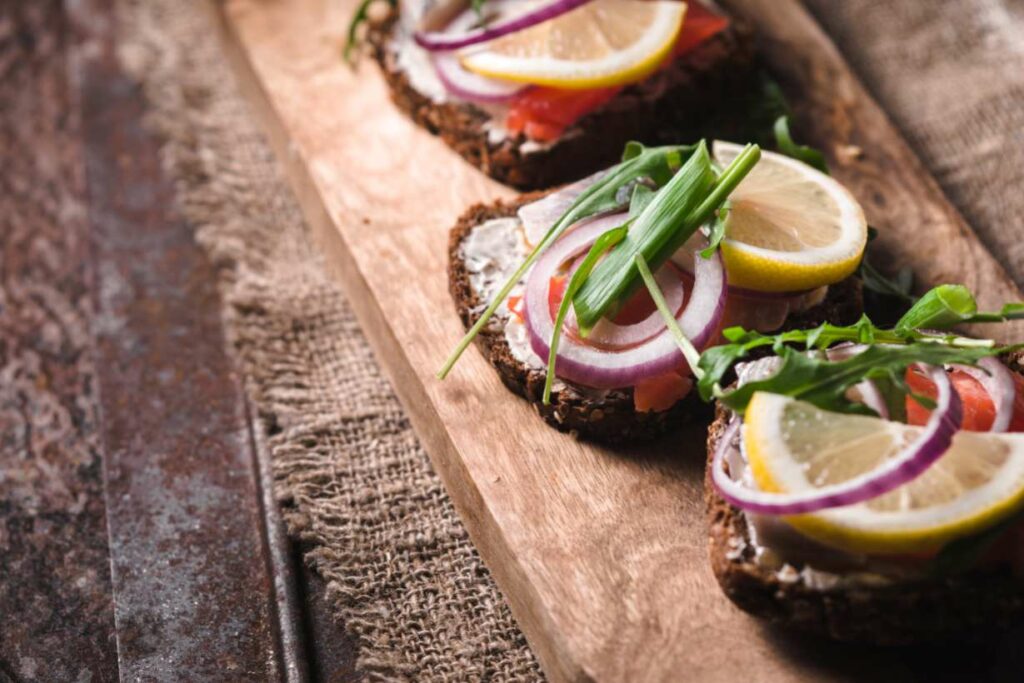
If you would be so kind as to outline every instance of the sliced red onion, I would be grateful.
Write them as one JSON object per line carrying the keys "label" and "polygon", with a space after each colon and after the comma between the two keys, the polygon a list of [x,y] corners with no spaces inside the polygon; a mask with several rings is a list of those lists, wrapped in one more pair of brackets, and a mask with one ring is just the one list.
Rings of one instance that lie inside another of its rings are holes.
{"label": "sliced red onion", "polygon": [[771,493],[754,490],[731,479],[722,466],[736,432],[724,433],[717,445],[711,467],[713,481],[721,496],[736,507],[759,514],[790,515],[816,512],[821,510],[855,504],[878,497],[911,481],[925,471],[947,451],[962,421],[962,404],[943,369],[927,366],[926,371],[938,389],[937,405],[919,435],[898,454],[873,471],[860,475],[842,483],[828,486],[812,491],[789,493]]}
{"label": "sliced red onion", "polygon": [[996,414],[990,432],[1004,432],[1008,430],[1013,416],[1016,393],[1016,385],[1010,371],[997,358],[987,357],[978,362],[978,367],[963,365],[954,366],[979,382],[992,399],[996,409]]}
{"label": "sliced red onion", "polygon": [[[523,0],[488,0],[484,10],[498,17],[487,26],[475,29],[468,28],[476,23],[477,19],[475,11],[468,9],[442,31],[418,31],[414,33],[414,39],[417,44],[430,51],[442,51],[453,50],[493,40],[506,35],[517,32],[555,18],[586,4],[592,0],[555,0],[535,6],[531,5],[526,12],[521,11],[524,5]],[[469,16],[468,22],[463,18]]]}
{"label": "sliced red onion", "polygon": [[[871,380],[865,380],[852,387],[858,394],[862,403],[873,410],[883,419],[890,419],[889,409],[884,397],[875,382]],[[867,349],[867,345],[848,343],[844,343],[829,349],[826,353],[829,360],[838,361],[855,356]]]}
{"label": "sliced red onion", "polygon": [[[684,366],[685,360],[670,331],[663,326],[661,332],[638,345],[621,349],[602,349],[564,334],[557,353],[556,372],[560,378],[596,388],[621,388],[635,385],[639,380],[667,373]],[[541,358],[547,358],[554,325],[548,302],[549,282],[563,265],[588,249],[602,233],[626,221],[625,213],[590,220],[572,229],[552,245],[536,263],[527,279],[524,310],[532,348]],[[676,319],[684,333],[698,349],[709,343],[718,330],[725,307],[725,269],[717,253],[712,259],[698,259],[693,290]]]}
{"label": "sliced red onion", "polygon": [[[593,328],[586,339],[586,344],[609,350],[617,350],[632,347],[644,342],[665,330],[665,322],[659,311],[653,310],[647,318],[634,324],[621,325],[603,317]],[[681,311],[685,300],[685,285],[678,271],[669,265],[658,270],[655,278],[665,297],[668,307],[678,315]],[[571,310],[565,321],[565,329],[578,337],[578,323],[574,311]],[[582,256],[570,271],[570,278],[581,261]]]}
{"label": "sliced red onion", "polygon": [[464,69],[455,54],[447,53],[438,53],[432,57],[439,79],[447,91],[459,98],[484,103],[502,103],[510,100],[531,86],[484,77]]}
{"label": "sliced red onion", "polygon": [[532,245],[539,243],[550,229],[568,210],[579,195],[605,175],[608,170],[602,170],[583,179],[549,193],[537,201],[524,205],[518,210],[517,214],[524,227],[527,242]]}

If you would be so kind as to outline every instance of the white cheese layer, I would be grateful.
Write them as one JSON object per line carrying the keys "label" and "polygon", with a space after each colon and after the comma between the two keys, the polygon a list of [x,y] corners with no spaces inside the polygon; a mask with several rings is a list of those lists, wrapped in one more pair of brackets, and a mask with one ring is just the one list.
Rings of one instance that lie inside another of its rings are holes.
{"label": "white cheese layer", "polygon": [[[526,241],[522,223],[516,216],[489,220],[474,228],[463,241],[460,247],[460,254],[469,273],[470,284],[482,302],[476,312],[480,312],[493,302],[501,287],[515,272],[529,254],[530,246]],[[506,339],[513,356],[522,363],[540,369],[545,367],[544,361],[532,350],[526,325],[504,305],[499,307],[490,325],[503,327]],[[525,278],[513,287],[510,296],[522,296],[525,288]]]}

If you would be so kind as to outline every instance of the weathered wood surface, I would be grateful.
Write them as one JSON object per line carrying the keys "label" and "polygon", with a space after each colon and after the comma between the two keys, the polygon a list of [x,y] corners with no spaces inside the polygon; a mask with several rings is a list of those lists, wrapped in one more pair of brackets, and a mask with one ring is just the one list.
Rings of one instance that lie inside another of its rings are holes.
{"label": "weathered wood surface", "polygon": [[[140,89],[121,72],[114,53],[113,1],[109,0],[0,2],[0,681],[233,680],[303,680],[305,655],[297,633],[302,627],[295,596],[284,596],[290,558],[274,542],[274,501],[260,500],[257,450],[250,440],[249,416],[221,329],[214,271],[175,209],[172,182],[159,165],[159,139],[143,126],[144,104]],[[322,623],[317,634],[324,642],[348,642]],[[348,647],[331,673],[352,671]]]}
{"label": "weathered wood surface", "polygon": [[[778,637],[735,609],[720,593],[707,566],[702,500],[703,430],[692,428],[653,448],[618,451],[584,445],[544,427],[525,403],[508,394],[479,354],[470,351],[447,382],[438,382],[433,374],[462,332],[445,288],[447,230],[468,203],[509,195],[403,117],[389,102],[381,76],[368,64],[354,73],[339,60],[341,26],[355,3],[320,0],[228,0],[219,5],[227,45],[313,227],[473,537],[549,675],[556,680],[816,680],[824,676],[853,679],[910,676],[898,653],[845,648]],[[771,18],[755,22],[768,37],[766,47],[790,89],[799,95],[811,84],[828,89],[799,103],[829,111],[830,117],[801,117],[813,135],[863,147],[865,156],[849,161],[850,147],[829,147],[840,177],[852,186],[901,259],[915,263],[924,279],[965,281],[980,286],[989,302],[1014,292],[878,111],[863,94],[832,47],[794,1],[732,4],[754,17],[765,11]],[[938,239],[923,264],[918,249],[922,221]],[[797,81],[809,72],[819,75],[810,84]]]}
{"label": "weathered wood surface", "polygon": [[115,631],[103,495],[95,380],[97,370],[89,350],[90,264],[84,205],[83,153],[67,58],[74,36],[59,0],[0,3],[0,681],[59,680],[115,681],[117,674]]}

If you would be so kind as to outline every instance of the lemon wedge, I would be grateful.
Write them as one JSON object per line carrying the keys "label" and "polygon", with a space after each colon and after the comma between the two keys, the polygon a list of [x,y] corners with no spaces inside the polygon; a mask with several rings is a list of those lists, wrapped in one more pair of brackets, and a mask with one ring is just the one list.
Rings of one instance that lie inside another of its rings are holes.
{"label": "lemon wedge", "polygon": [[[1007,517],[1024,506],[1024,433],[959,432],[955,435],[951,448],[921,475],[902,486],[866,502],[785,518],[798,531],[823,543],[852,553],[899,554],[935,551],[953,539],[975,533]],[[753,395],[745,414],[743,443],[754,480],[763,491],[788,493],[808,491],[847,480],[875,469],[917,436],[921,428],[872,417],[827,412],[805,402],[777,394],[759,392]]]}
{"label": "lemon wedge", "polygon": [[642,79],[657,68],[670,51],[682,27],[687,5],[673,0],[595,0],[556,18],[478,46],[467,48],[460,52],[461,65],[470,71],[492,78],[569,89],[584,89],[619,85]]}
{"label": "lemon wedge", "polygon": [[[721,248],[731,285],[755,290],[779,292],[807,290],[838,282],[853,273],[858,265],[867,242],[867,224],[862,208],[848,190],[832,178],[801,162],[776,153],[762,152],[761,161],[730,195],[731,208],[725,220],[726,235]],[[724,167],[740,153],[742,146],[720,141],[714,143],[714,158]]]}

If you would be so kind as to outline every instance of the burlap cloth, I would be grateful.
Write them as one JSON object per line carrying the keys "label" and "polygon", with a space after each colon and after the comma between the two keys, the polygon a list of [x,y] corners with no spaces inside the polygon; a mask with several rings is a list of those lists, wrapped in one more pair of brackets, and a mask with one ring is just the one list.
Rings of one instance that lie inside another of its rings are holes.
{"label": "burlap cloth", "polygon": [[[277,492],[291,533],[312,544],[306,560],[326,579],[330,603],[359,644],[359,670],[378,679],[532,680],[541,678],[537,664],[460,521],[337,287],[326,275],[320,254],[311,245],[302,217],[223,60],[206,11],[197,3],[174,0],[123,0],[123,63],[142,80],[153,108],[152,120],[166,138],[165,162],[178,181],[179,200],[201,243],[220,268],[225,320],[249,391],[268,432]],[[808,0],[822,22],[836,35],[848,56],[997,255],[1020,277],[1024,250],[1024,137],[1024,22],[1021,5],[989,0],[886,2],[879,0]]]}

